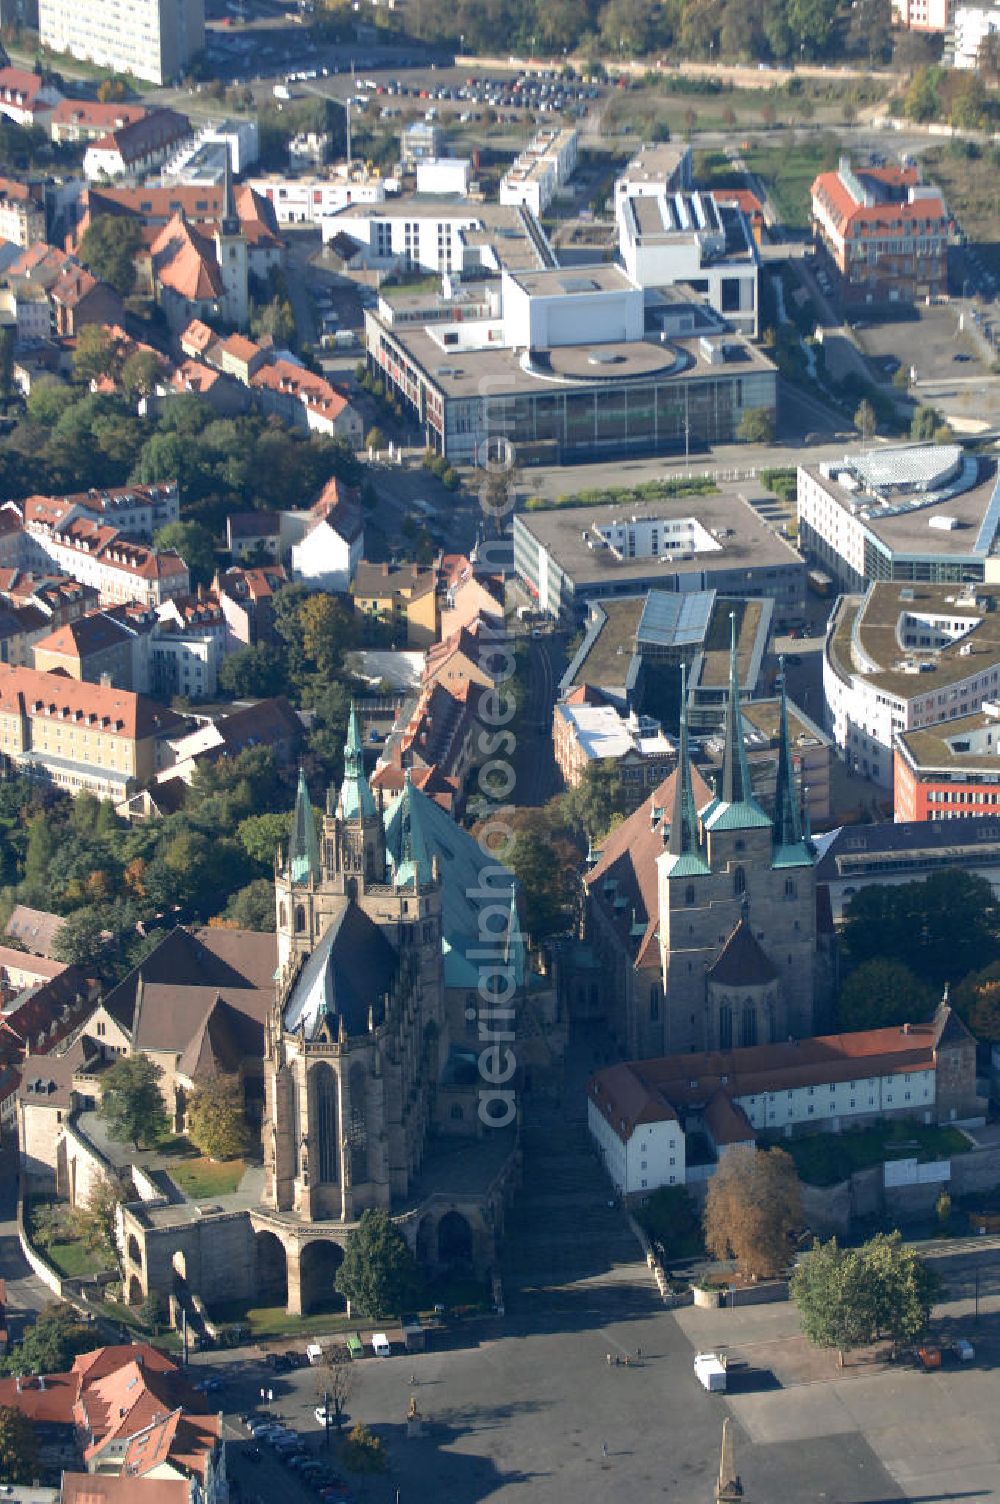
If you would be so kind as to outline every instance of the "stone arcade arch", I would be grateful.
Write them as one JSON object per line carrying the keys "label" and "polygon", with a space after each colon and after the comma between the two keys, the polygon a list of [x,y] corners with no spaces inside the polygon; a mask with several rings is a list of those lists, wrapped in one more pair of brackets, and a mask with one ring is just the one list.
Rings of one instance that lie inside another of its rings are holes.
{"label": "stone arcade arch", "polygon": [[138,1240],[134,1234],[129,1234],[126,1247],[128,1259],[140,1269],[142,1268],[142,1251]]}
{"label": "stone arcade arch", "polygon": [[255,1254],[256,1288],[262,1304],[269,1305],[286,1304],[288,1297],[288,1279],[286,1253],[283,1243],[275,1233],[265,1230],[255,1233]]}
{"label": "stone arcade arch", "polygon": [[141,1281],[138,1275],[132,1273],[128,1279],[126,1301],[131,1308],[140,1305],[144,1299],[144,1293]]}
{"label": "stone arcade arch", "polygon": [[299,1257],[299,1275],[301,1310],[303,1315],[319,1310],[343,1310],[346,1306],[346,1300],[337,1293],[334,1287],[335,1276],[343,1260],[344,1252],[340,1244],[328,1239],[315,1239],[305,1244],[301,1249]]}
{"label": "stone arcade arch", "polygon": [[474,1248],[472,1227],[467,1219],[456,1210],[450,1210],[440,1220],[437,1227],[438,1250],[437,1263],[457,1273],[471,1272],[474,1266]]}
{"label": "stone arcade arch", "polygon": [[435,1222],[433,1216],[429,1214],[422,1217],[418,1223],[415,1241],[415,1256],[418,1262],[424,1270],[430,1270],[437,1262],[437,1240]]}

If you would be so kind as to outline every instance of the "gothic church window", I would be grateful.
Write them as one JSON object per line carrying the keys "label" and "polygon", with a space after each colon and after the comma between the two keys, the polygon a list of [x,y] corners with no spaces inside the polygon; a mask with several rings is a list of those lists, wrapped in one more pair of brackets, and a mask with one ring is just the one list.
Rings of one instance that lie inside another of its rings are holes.
{"label": "gothic church window", "polygon": [[295,929],[296,933],[304,933],[306,926],[306,922],[305,909],[303,905],[297,905],[295,911]]}
{"label": "gothic church window", "polygon": [[695,889],[693,885],[689,884],[685,890],[685,903],[688,907],[694,905],[695,901]]}
{"label": "gothic church window", "polygon": [[744,894],[746,890],[746,877],[745,872],[742,866],[737,866],[734,871],[734,875],[733,879],[734,885],[734,892],[736,896],[740,896]]}
{"label": "gothic church window", "polygon": [[757,1044],[757,1021],[756,1010],[751,1000],[747,999],[743,1009],[741,1024],[741,1035],[740,1042],[742,1047],[750,1047]]}
{"label": "gothic church window", "polygon": [[719,1023],[719,1029],[720,1049],[727,1050],[732,1048],[733,1040],[732,1017],[732,1008],[728,1003],[720,1006]]}
{"label": "gothic church window", "polygon": [[312,1071],[313,1105],[313,1119],[316,1131],[309,1142],[316,1143],[316,1168],[321,1183],[338,1183],[337,1088],[336,1078],[333,1069],[325,1062],[321,1062]]}

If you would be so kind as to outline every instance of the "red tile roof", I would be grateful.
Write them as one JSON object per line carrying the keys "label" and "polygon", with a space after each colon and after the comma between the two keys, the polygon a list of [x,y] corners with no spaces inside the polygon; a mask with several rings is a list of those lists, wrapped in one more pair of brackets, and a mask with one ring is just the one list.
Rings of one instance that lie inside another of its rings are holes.
{"label": "red tile roof", "polygon": [[159,282],[188,301],[203,301],[222,297],[224,290],[214,242],[189,224],[181,214],[176,214],[161,230],[153,242],[151,249],[155,274]]}
{"label": "red tile roof", "polygon": [[38,716],[88,726],[102,733],[140,740],[157,734],[180,721],[172,711],[140,695],[103,685],[74,680],[63,674],[48,673],[30,668],[0,665],[0,714],[31,718]]}
{"label": "red tile roof", "polygon": [[51,119],[52,126],[70,126],[77,125],[84,128],[110,130],[132,123],[143,118],[147,113],[144,107],[131,103],[117,102],[105,103],[82,99],[64,99],[54,109]]}

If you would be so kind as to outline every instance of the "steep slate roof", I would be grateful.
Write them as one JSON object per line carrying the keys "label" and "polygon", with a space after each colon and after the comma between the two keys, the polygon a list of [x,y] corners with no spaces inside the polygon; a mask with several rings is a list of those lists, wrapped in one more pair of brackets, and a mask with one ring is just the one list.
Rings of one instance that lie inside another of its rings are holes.
{"label": "steep slate roof", "polygon": [[[442,881],[442,937],[445,983],[447,987],[476,987],[480,978],[480,964],[466,953],[482,945],[481,908],[498,904],[508,905],[516,878],[484,850],[478,841],[460,826],[430,797],[407,779],[399,796],[387,807],[384,817],[387,856],[393,880],[398,886],[412,881],[416,874],[422,883],[431,881],[433,856],[439,858]],[[517,951],[516,965],[523,971],[524,940],[519,931],[513,938]],[[526,927],[530,932],[530,915],[526,915]]]}
{"label": "steep slate roof", "polygon": [[167,934],[155,948],[103,999],[107,1011],[127,1029],[132,1030],[140,974],[145,988],[161,986],[168,990],[184,988],[204,992],[205,1010],[222,990],[231,998],[239,990],[266,990],[272,987],[277,964],[277,942],[274,934],[236,930],[204,928],[194,932],[179,925]]}
{"label": "steep slate roof", "polygon": [[291,1032],[304,1026],[308,1037],[314,1037],[325,1020],[336,1039],[341,1021],[349,1037],[367,1033],[371,1008],[377,1023],[384,1018],[384,997],[394,983],[399,964],[397,954],[374,921],[352,900],[344,897],[317,946],[304,963],[284,1010],[284,1027]]}
{"label": "steep slate roof", "polygon": [[727,939],[722,949],[708,973],[709,980],[721,986],[733,987],[766,985],[777,978],[778,973],[758,942],[746,920],[741,918]]}

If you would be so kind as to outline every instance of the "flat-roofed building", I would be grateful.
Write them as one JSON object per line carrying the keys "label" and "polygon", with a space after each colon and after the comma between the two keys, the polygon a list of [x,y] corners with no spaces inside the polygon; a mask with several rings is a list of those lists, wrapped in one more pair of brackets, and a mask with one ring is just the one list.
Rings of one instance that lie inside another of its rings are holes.
{"label": "flat-roofed building", "polygon": [[995,815],[1000,811],[1000,702],[986,701],[978,712],[930,728],[897,733],[894,756],[894,813],[896,821],[940,821]]}
{"label": "flat-roofed building", "polygon": [[44,46],[88,62],[162,85],[177,79],[205,44],[205,0],[84,0],[39,0],[39,37]]}
{"label": "flat-roofed building", "polygon": [[797,550],[770,529],[742,493],[729,488],[716,494],[596,507],[564,508],[518,513],[514,519],[515,568],[541,609],[552,614],[574,613],[593,601],[657,590],[680,592],[716,589],[722,595],[772,599],[779,614],[792,614],[804,601],[805,565]]}
{"label": "flat-roofed building", "polygon": [[798,467],[797,496],[800,546],[807,557],[829,571],[847,590],[862,590],[870,580],[948,582],[1000,580],[1000,562],[993,556],[1000,526],[1000,480],[995,459],[966,453],[958,444],[917,445],[855,451],[840,460]]}
{"label": "flat-roofed building", "polygon": [[835,742],[851,769],[887,788],[893,785],[893,745],[898,733],[923,730],[975,713],[1000,693],[1000,626],[995,597],[982,589],[874,583],[865,594],[841,597],[832,616],[824,649],[823,676],[827,718]]}
{"label": "flat-roofed building", "polygon": [[594,697],[576,691],[568,700],[557,703],[554,708],[552,734],[555,760],[566,786],[572,788],[580,784],[590,764],[607,759],[613,760],[629,807],[635,807],[666,779],[676,764],[677,754],[676,742],[665,735],[659,721],[632,711],[625,716],[611,704],[592,703]]}

